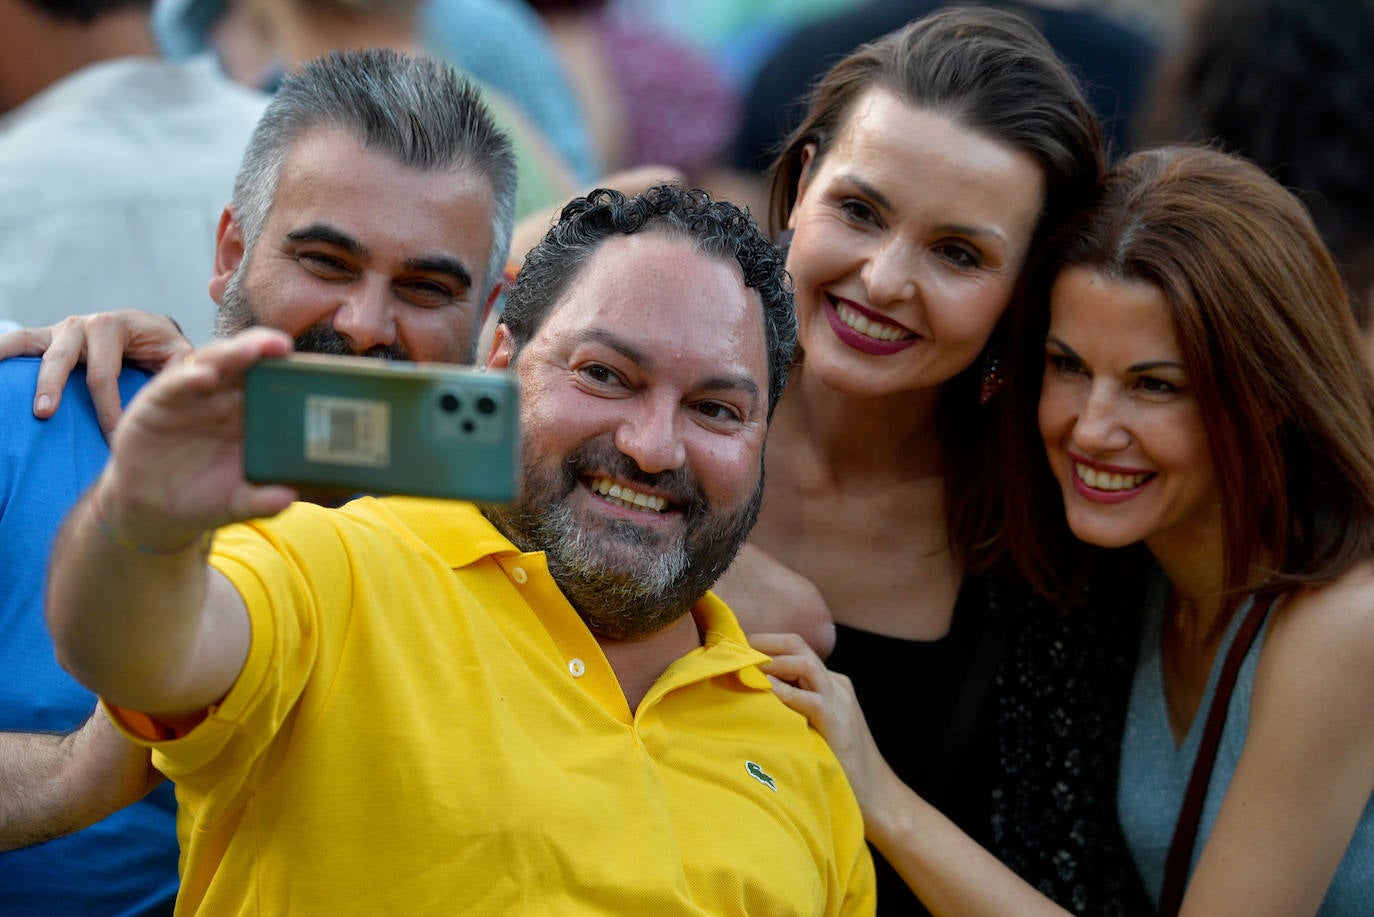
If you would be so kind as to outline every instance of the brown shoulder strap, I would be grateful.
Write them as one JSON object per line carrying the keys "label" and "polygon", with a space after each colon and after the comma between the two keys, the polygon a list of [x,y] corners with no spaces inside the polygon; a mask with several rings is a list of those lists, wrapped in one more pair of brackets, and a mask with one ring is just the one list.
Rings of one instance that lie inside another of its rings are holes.
{"label": "brown shoulder strap", "polygon": [[1254,641],[1275,599],[1272,595],[1255,601],[1241,624],[1229,649],[1220,673],[1167,857],[1158,913],[1162,917],[1176,917],[1184,895],[1202,809],[1226,717],[1230,697],[1242,663]]}

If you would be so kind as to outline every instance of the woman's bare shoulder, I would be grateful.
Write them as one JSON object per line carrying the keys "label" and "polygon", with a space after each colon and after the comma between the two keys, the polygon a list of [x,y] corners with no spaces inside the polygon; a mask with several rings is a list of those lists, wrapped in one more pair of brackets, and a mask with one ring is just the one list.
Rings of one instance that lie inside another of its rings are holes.
{"label": "woman's bare shoulder", "polygon": [[1277,705],[1290,709],[1301,704],[1310,716],[1323,709],[1337,718],[1356,714],[1359,708],[1374,707],[1366,700],[1374,695],[1374,561],[1354,567],[1330,584],[1300,589],[1286,596],[1276,609],[1257,675],[1256,702],[1264,706]]}

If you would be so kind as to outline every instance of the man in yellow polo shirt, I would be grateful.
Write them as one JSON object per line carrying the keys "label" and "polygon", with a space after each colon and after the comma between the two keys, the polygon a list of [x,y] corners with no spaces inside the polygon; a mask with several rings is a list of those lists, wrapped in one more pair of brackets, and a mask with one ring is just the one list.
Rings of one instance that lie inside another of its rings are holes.
{"label": "man in yellow polo shirt", "polygon": [[[774,698],[731,612],[706,592],[743,542],[759,508],[764,436],[795,345],[795,320],[780,256],[738,209],[668,186],[628,199],[609,191],[575,202],[524,264],[487,361],[521,383],[525,468],[519,501],[503,508],[412,498],[360,499],[337,511],[292,502],[289,488],[247,484],[240,470],[241,372],[257,359],[287,352],[288,338],[260,329],[212,345],[150,382],[120,424],[105,473],[68,519],[53,559],[48,615],[63,664],[102,696],[129,733],[154,748],[155,763],[177,782],[184,836],[181,913],[444,913],[847,914],[873,911],[873,877],[857,806],[836,761],[815,732]],[[202,533],[218,529],[207,565]]]}

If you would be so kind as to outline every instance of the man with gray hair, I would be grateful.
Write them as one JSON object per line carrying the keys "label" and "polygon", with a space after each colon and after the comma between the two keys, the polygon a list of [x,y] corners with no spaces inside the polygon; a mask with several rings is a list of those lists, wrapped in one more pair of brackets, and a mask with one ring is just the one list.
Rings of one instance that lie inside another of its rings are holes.
{"label": "man with gray hair", "polygon": [[[333,52],[284,82],[249,142],[229,206],[220,220],[211,293],[220,303],[216,332],[224,336],[254,325],[277,327],[320,351],[451,362],[471,362],[477,329],[500,288],[514,222],[515,169],[509,139],[494,126],[475,88],[440,61],[376,50],[348,54]],[[263,302],[259,291],[269,289],[290,294]]]}
{"label": "man with gray hair", "polygon": [[[229,334],[257,324],[292,334],[299,350],[445,362],[471,363],[479,327],[501,290],[514,222],[516,167],[508,138],[494,123],[474,86],[441,61],[383,50],[330,53],[285,79],[249,140],[230,203],[220,214],[209,291],[219,307],[216,334]],[[102,428],[110,433],[122,407],[110,368],[127,361],[154,370],[190,351],[187,341],[162,317],[128,310],[69,317],[51,327],[18,331],[6,336],[6,354],[44,355],[35,387],[34,414],[47,418],[60,400],[67,377],[79,361],[91,365],[89,381]]]}
{"label": "man with gray hair", "polygon": [[[211,291],[221,304],[224,331],[258,323],[289,333],[301,350],[468,362],[483,311],[499,288],[510,238],[515,178],[511,149],[470,86],[445,64],[386,52],[350,52],[319,59],[286,80],[252,137],[231,204],[220,219]],[[95,698],[56,665],[42,613],[48,554],[61,517],[101,470],[107,451],[95,404],[78,375],[52,418],[37,421],[27,407],[36,375],[64,358],[12,359],[0,365],[0,554],[0,668],[9,675],[0,691],[0,729],[28,732],[0,734],[0,849],[34,843],[81,827],[134,800],[148,789],[148,753],[122,740],[100,713],[71,737],[32,732],[70,728],[91,710]],[[140,911],[169,903],[176,887],[176,844],[170,786],[150,799],[69,838],[0,857],[0,912],[41,910],[50,914]],[[147,375],[129,368],[111,382],[114,413],[147,380]],[[178,335],[163,353],[177,362],[189,349]]]}
{"label": "man with gray hair", "polygon": [[746,538],[761,502],[764,437],[795,347],[796,321],[781,255],[740,209],[667,185],[630,198],[604,189],[574,202],[524,262],[486,362],[490,371],[511,371],[521,387],[522,494],[508,507],[414,498],[363,497],[335,510],[294,501],[290,487],[247,483],[240,468],[243,372],[260,358],[286,355],[291,338],[261,327],[211,345],[149,382],[122,421],[105,471],[69,516],[54,550],[48,614],[59,656],[177,784],[186,849],[178,911],[376,913],[871,914],[874,874],[855,797],[821,736],[779,702],[730,610],[706,591]]}

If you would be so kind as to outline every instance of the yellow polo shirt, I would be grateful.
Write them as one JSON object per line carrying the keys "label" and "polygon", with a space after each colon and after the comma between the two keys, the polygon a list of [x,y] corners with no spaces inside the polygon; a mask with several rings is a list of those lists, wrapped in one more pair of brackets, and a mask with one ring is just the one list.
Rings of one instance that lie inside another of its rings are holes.
{"label": "yellow polo shirt", "polygon": [[180,914],[870,914],[874,908],[874,881],[858,808],[836,760],[817,733],[773,696],[731,612],[710,594],[694,609],[706,643],[670,665],[633,714],[596,640],[556,588],[541,553],[522,554],[469,504],[407,498],[364,498],[336,511],[300,504],[273,520],[228,528],[217,535],[212,563],[234,583],[248,605],[253,639],[245,666],[229,695],[183,738],[151,743],[157,766],[177,782],[183,842]]}

